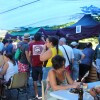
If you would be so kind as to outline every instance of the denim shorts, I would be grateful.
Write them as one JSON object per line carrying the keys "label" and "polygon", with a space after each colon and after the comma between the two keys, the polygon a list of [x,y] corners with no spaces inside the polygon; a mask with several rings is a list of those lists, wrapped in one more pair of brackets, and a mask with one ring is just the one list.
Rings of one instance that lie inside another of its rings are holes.
{"label": "denim shorts", "polygon": [[46,80],[48,75],[48,72],[53,68],[51,67],[43,67],[42,71],[43,69],[43,75],[42,80]]}

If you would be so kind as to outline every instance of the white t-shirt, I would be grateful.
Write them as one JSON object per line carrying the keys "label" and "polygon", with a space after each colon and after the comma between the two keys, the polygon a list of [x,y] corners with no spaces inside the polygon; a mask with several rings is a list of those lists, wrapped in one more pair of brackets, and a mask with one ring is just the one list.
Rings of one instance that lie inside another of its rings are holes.
{"label": "white t-shirt", "polygon": [[13,65],[13,63],[9,61],[8,60],[8,65],[9,65],[7,70],[4,76],[4,78],[6,81],[10,81],[9,80],[11,77],[12,76],[16,73],[18,73],[18,66],[17,65]]}
{"label": "white t-shirt", "polygon": [[[67,45],[63,45],[63,47],[62,46],[59,46],[59,49],[62,51],[63,55],[66,60],[65,67],[67,67],[69,65],[69,62],[66,54],[64,48],[66,49],[66,52],[67,52],[68,56],[71,61],[71,59],[74,59],[74,53],[73,53],[73,49],[70,46]],[[63,47],[65,47],[63,48]]]}

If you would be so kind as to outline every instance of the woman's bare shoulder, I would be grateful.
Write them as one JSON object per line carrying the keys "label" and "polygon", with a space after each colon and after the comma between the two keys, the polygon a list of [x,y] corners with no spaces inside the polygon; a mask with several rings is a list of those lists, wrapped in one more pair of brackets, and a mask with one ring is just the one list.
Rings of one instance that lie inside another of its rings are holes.
{"label": "woman's bare shoulder", "polygon": [[55,70],[53,69],[51,69],[48,74],[50,75],[55,74]]}

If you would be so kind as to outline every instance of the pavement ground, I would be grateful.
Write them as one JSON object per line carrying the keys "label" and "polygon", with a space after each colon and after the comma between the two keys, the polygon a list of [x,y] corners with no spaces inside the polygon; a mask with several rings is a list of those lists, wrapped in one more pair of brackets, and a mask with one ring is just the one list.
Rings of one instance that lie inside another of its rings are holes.
{"label": "pavement ground", "polygon": [[[29,83],[29,86],[27,87],[28,100],[30,100],[30,99],[33,100],[32,98],[36,95],[34,94],[33,80],[32,80],[32,77],[29,77],[29,82],[28,83]],[[3,100],[17,100],[17,93],[19,92],[15,89],[14,90],[10,90],[10,91],[8,90],[5,91],[5,94],[7,97],[6,99],[3,99]],[[26,93],[19,93],[19,97],[18,100],[27,100],[27,98],[26,98]],[[41,87],[40,86],[38,88],[39,97],[41,97],[42,96],[42,93],[41,93]],[[39,100],[42,100],[42,99],[39,99]],[[34,100],[35,100],[35,99]]]}

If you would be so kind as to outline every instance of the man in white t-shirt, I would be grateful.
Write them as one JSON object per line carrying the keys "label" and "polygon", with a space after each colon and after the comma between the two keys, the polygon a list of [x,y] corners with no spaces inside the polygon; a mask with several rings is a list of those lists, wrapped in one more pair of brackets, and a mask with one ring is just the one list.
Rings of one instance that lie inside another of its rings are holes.
{"label": "man in white t-shirt", "polygon": [[[62,52],[64,56],[64,57],[66,59],[65,68],[66,68],[66,70],[68,70],[68,72],[70,72],[69,66],[70,64],[69,64],[69,60],[70,60],[71,63],[73,63],[74,60],[74,54],[72,48],[70,46],[66,45],[66,39],[65,38],[61,38],[59,39],[59,44],[60,45],[59,48]],[[66,52],[67,52],[67,55],[66,55]],[[69,60],[68,60],[68,57],[69,57]],[[65,52],[65,50],[67,51]],[[64,46],[62,47],[62,46]],[[68,57],[67,56],[68,55]],[[64,48],[63,47],[64,47]],[[64,48],[65,48],[65,49]]]}

